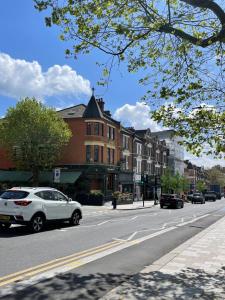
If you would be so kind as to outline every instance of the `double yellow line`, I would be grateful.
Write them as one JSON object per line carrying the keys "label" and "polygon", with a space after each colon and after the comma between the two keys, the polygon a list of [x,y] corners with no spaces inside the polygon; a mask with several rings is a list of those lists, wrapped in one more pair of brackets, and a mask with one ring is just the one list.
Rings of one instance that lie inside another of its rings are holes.
{"label": "double yellow line", "polygon": [[29,278],[33,276],[62,266],[64,267],[69,266],[75,268],[80,266],[83,264],[79,260],[104,251],[124,243],[124,241],[116,241],[118,240],[107,243],[100,246],[96,247],[67,256],[53,260],[50,261],[46,263],[38,265],[34,267],[29,268],[3,277],[0,277],[0,287],[6,285]]}

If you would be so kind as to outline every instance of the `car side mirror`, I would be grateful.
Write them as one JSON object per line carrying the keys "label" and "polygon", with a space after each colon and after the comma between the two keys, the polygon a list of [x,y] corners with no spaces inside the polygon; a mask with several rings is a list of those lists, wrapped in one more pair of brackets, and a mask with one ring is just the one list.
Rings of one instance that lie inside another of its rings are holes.
{"label": "car side mirror", "polygon": [[72,198],[67,198],[67,201],[70,202],[72,201]]}

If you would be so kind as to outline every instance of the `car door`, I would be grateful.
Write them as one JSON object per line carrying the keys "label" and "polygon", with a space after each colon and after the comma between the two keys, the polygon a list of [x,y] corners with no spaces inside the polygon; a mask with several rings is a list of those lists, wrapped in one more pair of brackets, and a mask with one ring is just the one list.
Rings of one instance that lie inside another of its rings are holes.
{"label": "car door", "polygon": [[58,191],[54,191],[54,196],[58,201],[58,217],[63,219],[67,219],[71,217],[72,213],[72,204],[65,195]]}
{"label": "car door", "polygon": [[37,195],[37,196],[43,199],[43,203],[44,209],[46,216],[47,220],[54,220],[58,218],[58,204],[59,202],[56,198],[55,200],[55,196],[53,192],[54,191],[48,190],[43,190],[45,191],[41,191],[35,194]]}

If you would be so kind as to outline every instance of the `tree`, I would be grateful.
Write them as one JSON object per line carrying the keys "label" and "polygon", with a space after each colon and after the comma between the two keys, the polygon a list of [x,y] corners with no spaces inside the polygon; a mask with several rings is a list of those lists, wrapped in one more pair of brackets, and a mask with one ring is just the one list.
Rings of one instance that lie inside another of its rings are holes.
{"label": "tree", "polygon": [[206,190],[206,184],[203,180],[199,180],[198,182],[197,180],[196,187],[197,191],[202,192],[205,190]]}
{"label": "tree", "polygon": [[188,184],[188,183],[187,179],[183,176],[182,176],[177,172],[174,176],[171,171],[172,170],[167,169],[164,175],[162,175],[161,180],[162,187],[164,192],[167,193],[173,193],[171,192],[179,193],[187,190]]}
{"label": "tree", "polygon": [[212,184],[217,184],[223,186],[225,186],[225,175],[222,171],[219,166],[215,166],[210,169],[206,170],[206,176],[209,184],[214,185]]}
{"label": "tree", "polygon": [[151,102],[154,110],[152,115],[153,119],[176,130],[176,134],[184,137],[183,143],[189,150],[198,155],[201,151],[218,156],[224,155],[225,117],[224,107],[225,97],[224,81],[225,5],[223,0],[132,0],[127,1],[95,0],[35,0],[35,6],[39,11],[46,10],[50,14],[45,20],[47,26],[58,25],[62,31],[60,37],[62,41],[73,41],[72,49],[66,49],[66,55],[75,57],[79,54],[88,53],[94,49],[98,49],[112,58],[103,66],[103,74],[108,77],[111,69],[117,62],[126,61],[129,72],[141,71],[140,83],[149,87],[142,100]]}
{"label": "tree", "polygon": [[0,124],[0,142],[8,154],[11,159],[19,169],[28,170],[32,171],[33,177],[33,182],[34,186],[38,185],[40,170],[51,168],[60,156],[62,148],[67,144],[71,136],[71,133],[67,125],[55,110],[46,107],[35,99],[25,98],[14,107],[9,108],[5,117]]}

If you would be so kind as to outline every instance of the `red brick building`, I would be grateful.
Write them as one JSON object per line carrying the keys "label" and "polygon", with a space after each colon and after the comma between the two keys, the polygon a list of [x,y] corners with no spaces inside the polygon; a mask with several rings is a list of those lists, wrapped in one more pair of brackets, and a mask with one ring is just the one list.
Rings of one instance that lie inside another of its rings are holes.
{"label": "red brick building", "polygon": [[104,110],[104,103],[103,99],[95,99],[93,94],[87,106],[82,104],[59,111],[59,113],[68,124],[72,132],[72,137],[68,145],[65,149],[59,166],[63,168],[67,168],[80,171],[82,173],[81,177],[84,181],[85,177],[89,183],[89,191],[104,191],[105,195],[109,194],[117,188],[118,180],[118,164],[120,160],[120,123],[112,118],[110,112]]}

